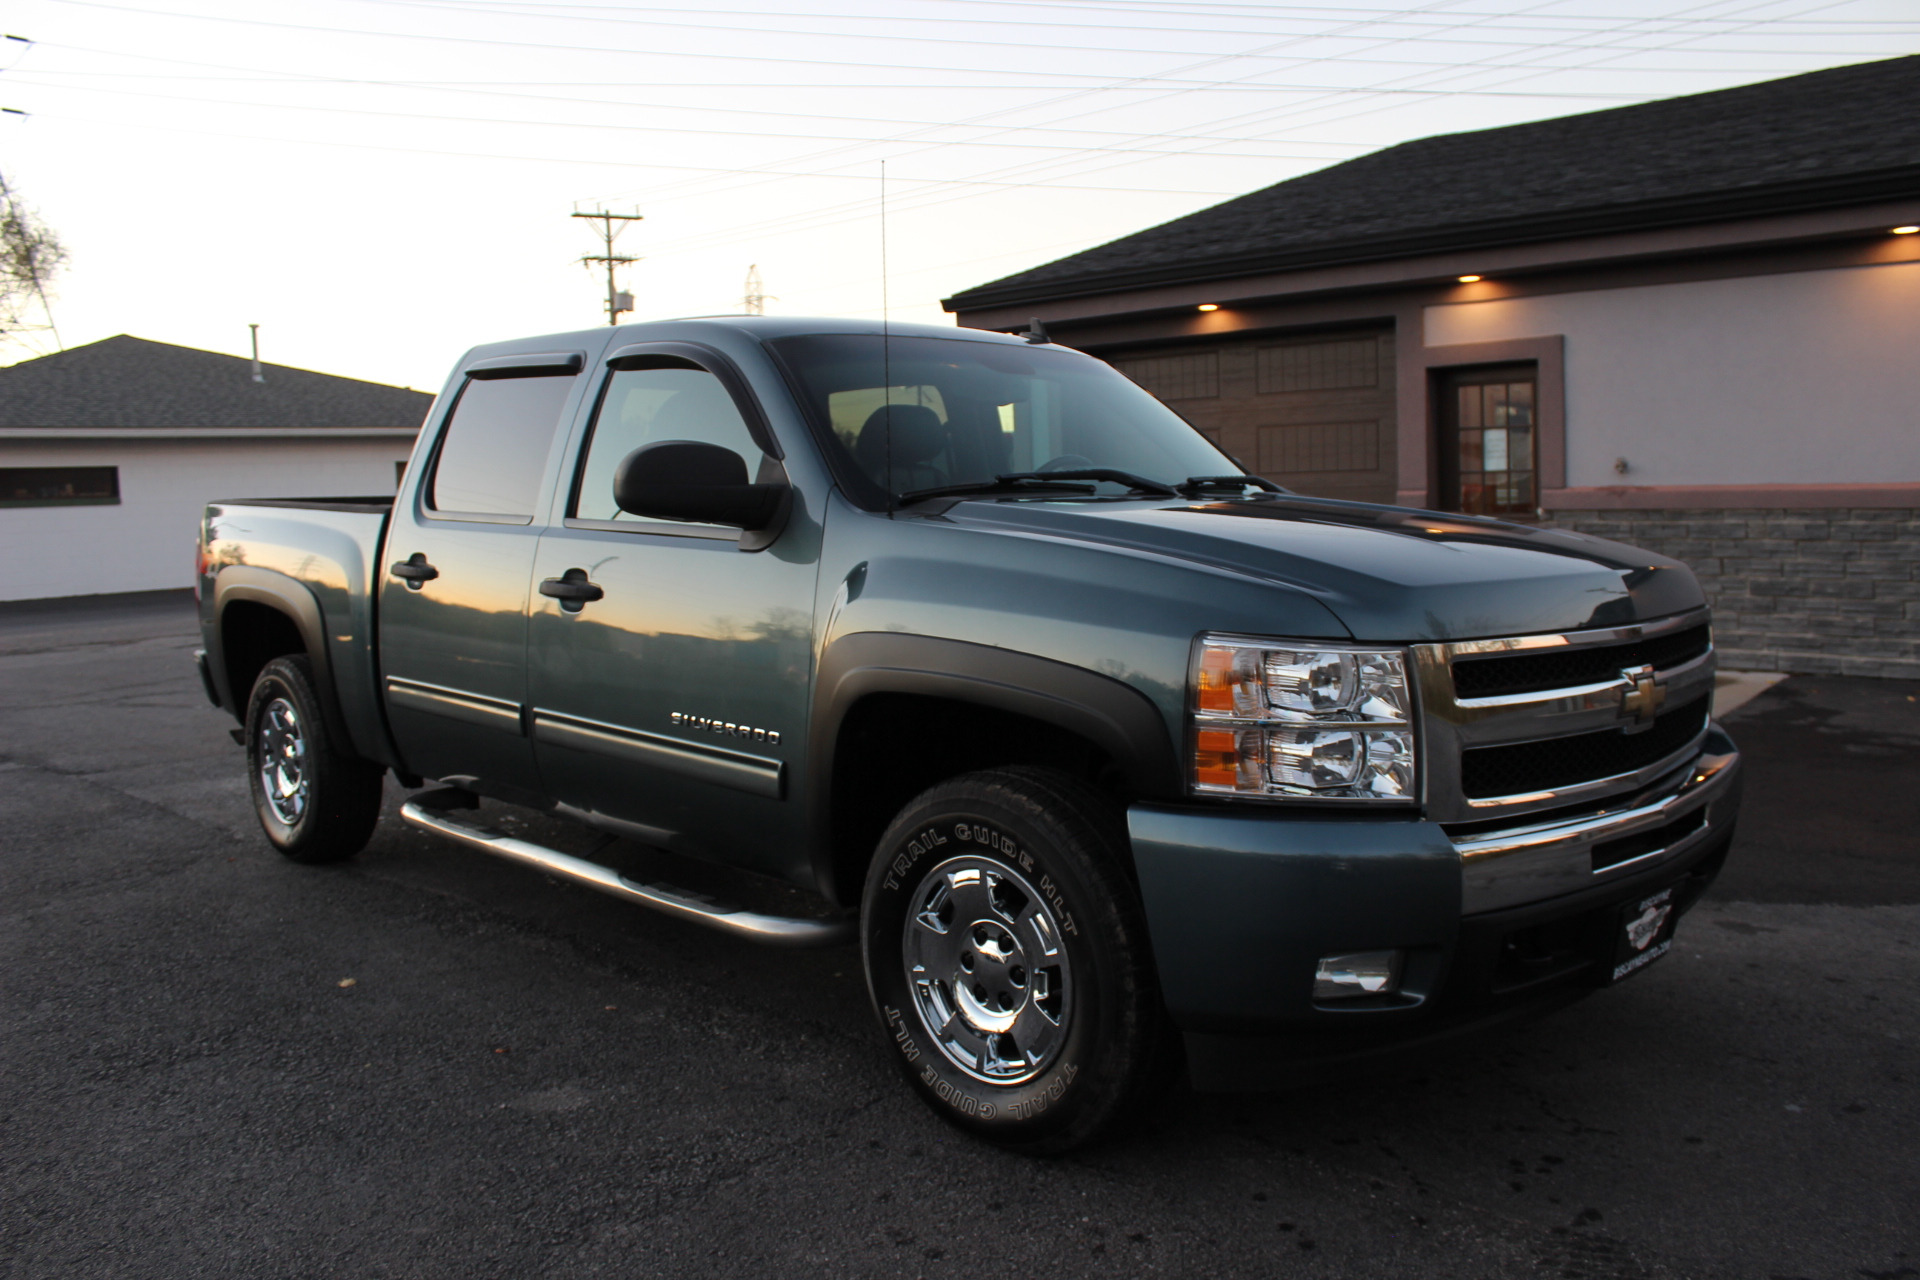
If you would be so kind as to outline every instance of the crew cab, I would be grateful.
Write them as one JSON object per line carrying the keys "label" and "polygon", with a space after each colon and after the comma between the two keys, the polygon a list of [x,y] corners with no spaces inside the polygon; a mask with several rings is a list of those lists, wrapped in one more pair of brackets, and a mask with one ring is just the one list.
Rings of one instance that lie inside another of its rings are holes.
{"label": "crew cab", "polygon": [[[429,414],[395,497],[213,502],[201,525],[197,578],[207,695],[238,721],[255,805],[268,841],[299,862],[350,858],[372,837],[387,773],[413,789],[404,822],[697,923],[772,945],[859,945],[880,1032],[908,1083],[951,1122],[1016,1150],[1060,1152],[1114,1129],[1184,1067],[1198,1087],[1241,1087],[1550,1007],[1630,976],[1669,951],[1675,925],[1725,859],[1738,807],[1739,753],[1710,715],[1715,663],[1706,601],[1686,566],[1650,553],[1549,527],[1295,495],[1253,474],[1102,361],[1028,336],[860,321],[725,317],[632,325],[477,346],[460,359]],[[804,888],[811,910],[751,910],[507,833],[489,810],[528,807],[635,843]]]}

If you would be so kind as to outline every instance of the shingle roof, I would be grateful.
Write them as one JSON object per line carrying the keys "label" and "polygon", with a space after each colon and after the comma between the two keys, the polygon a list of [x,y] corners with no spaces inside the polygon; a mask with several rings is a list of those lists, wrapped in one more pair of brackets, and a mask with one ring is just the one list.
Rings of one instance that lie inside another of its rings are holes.
{"label": "shingle roof", "polygon": [[248,359],[121,335],[0,369],[0,427],[200,428],[205,427],[419,427],[433,398],[427,393],[371,382],[263,363],[264,382],[253,383]]}
{"label": "shingle roof", "polygon": [[1920,196],[1920,55],[1836,68],[1746,86],[1513,126],[1432,137],[1395,146],[1293,179],[1086,251],[954,295],[947,308],[998,306],[1185,280],[1217,279],[1281,269],[1549,239],[1564,236]]}

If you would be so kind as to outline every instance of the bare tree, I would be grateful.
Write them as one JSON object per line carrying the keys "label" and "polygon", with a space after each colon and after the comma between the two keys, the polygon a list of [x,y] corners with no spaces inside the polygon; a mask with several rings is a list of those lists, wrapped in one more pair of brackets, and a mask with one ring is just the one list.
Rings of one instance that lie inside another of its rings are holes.
{"label": "bare tree", "polygon": [[[56,346],[62,348],[47,294],[51,281],[68,262],[68,254],[55,232],[15,197],[4,178],[0,176],[0,341],[31,343],[30,334],[50,332]],[[35,323],[36,311],[45,323]]]}

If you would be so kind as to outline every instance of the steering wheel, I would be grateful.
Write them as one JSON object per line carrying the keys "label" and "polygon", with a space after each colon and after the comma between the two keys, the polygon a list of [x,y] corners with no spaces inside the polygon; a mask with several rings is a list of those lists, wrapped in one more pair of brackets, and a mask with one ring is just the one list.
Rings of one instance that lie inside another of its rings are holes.
{"label": "steering wheel", "polygon": [[1081,455],[1069,455],[1057,456],[1038,467],[1037,471],[1043,473],[1061,471],[1079,470],[1091,468],[1095,465],[1092,460]]}

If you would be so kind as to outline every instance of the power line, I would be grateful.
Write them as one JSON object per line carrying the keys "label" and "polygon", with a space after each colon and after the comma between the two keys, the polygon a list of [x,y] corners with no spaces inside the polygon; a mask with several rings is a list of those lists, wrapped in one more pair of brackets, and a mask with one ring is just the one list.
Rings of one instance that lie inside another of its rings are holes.
{"label": "power line", "polygon": [[[1157,0],[1104,0],[1100,3],[1078,4],[1044,0],[939,0],[942,4],[1032,11],[1052,8],[1078,14],[1105,12],[1189,17],[1197,11],[1223,10],[1281,14],[1294,21],[1347,22],[1360,15],[1370,15],[1379,24],[1410,16],[1419,10],[1351,6],[1253,5],[1214,3],[1184,3],[1176,7]],[[603,17],[609,9],[580,5],[536,5],[516,0],[362,0],[366,3],[561,20]],[[1005,20],[898,14],[827,14],[811,12],[804,16],[826,20],[904,22],[962,25],[1111,28],[1111,24],[1037,22],[1008,24]],[[1826,19],[1798,25],[1857,27],[1914,27],[1920,24],[1884,19]],[[1619,15],[1569,14],[1538,14],[1538,21],[1604,23],[1619,21]],[[1634,21],[1673,24],[1746,24],[1730,19],[1648,16]],[[793,17],[792,11],[702,8],[699,12],[710,15]],[[1509,16],[1503,11],[1448,9],[1449,14],[1472,18]],[[1210,29],[1184,27],[1148,29],[1206,31]],[[1262,34],[1238,29],[1220,34]],[[1773,23],[1798,22],[1794,19],[1767,19]]]}
{"label": "power line", "polygon": [[[435,44],[583,53],[624,57],[655,57],[863,68],[977,72],[989,74],[1047,76],[1069,79],[1102,79],[1096,74],[1057,71],[1026,72],[1010,68],[960,68],[837,59],[815,59],[677,49],[644,49],[492,39],[278,22],[269,20],[149,9],[97,0],[62,0],[67,5],[157,17],[318,34],[428,42]],[[1256,53],[1227,53],[1216,51],[1172,51],[1178,56],[1202,56],[1214,60],[1233,60],[1262,56]],[[1116,52],[1150,55],[1159,51],[1148,49],[1079,48],[1052,44],[1047,51],[1074,52]],[[718,27],[708,24],[670,23],[653,20],[646,25],[738,34],[738,29]],[[831,33],[761,29],[760,34],[810,35],[832,39]],[[1288,40],[1326,39],[1330,32],[1289,35]],[[1557,47],[1548,42],[1501,42],[1524,48]],[[1399,38],[1430,43],[1439,38],[1423,34]],[[1493,18],[1512,16],[1503,14],[1483,14],[1476,17]],[[932,44],[983,43],[924,41]]]}
{"label": "power line", "polygon": [[[389,80],[283,72],[52,41],[40,41],[40,47],[95,54],[106,57],[254,73],[253,78],[274,82],[357,85],[515,97],[545,97],[492,92],[486,87],[518,87],[632,88],[633,80],[589,81],[576,78],[553,81],[481,80]],[[1019,85],[972,82],[862,82],[839,79],[828,81],[773,81],[757,78],[721,81],[672,80],[670,87],[681,89],[753,89],[918,90],[943,92],[961,90],[1012,92],[1032,90],[1065,91],[1076,86]],[[1349,53],[1337,56],[1342,65],[1448,68],[1460,63],[1433,59],[1385,59]],[[1149,78],[1184,88],[1295,92],[1296,86],[1252,82],[1241,84]],[[1662,67],[1662,74],[1777,74],[1780,67]],[[809,63],[813,65],[920,71],[928,69],[918,65],[863,63]],[[1822,51],[1822,56],[1874,57],[1888,53],[1884,50]],[[1569,69],[1561,63],[1525,63],[1508,61],[1501,65],[1550,71]],[[58,74],[120,76],[126,72],[62,70]],[[550,99],[620,106],[605,99],[555,98]],[[1591,46],[1523,44],[1520,48],[1585,48]],[[141,75],[142,79],[174,78],[219,80],[231,77],[162,77]],[[1777,56],[1779,51],[1748,50],[1739,52]],[[1053,72],[1010,71],[1022,75],[1047,75]],[[1400,37],[1386,43],[1407,43],[1416,37]],[[1081,78],[1104,78],[1087,72]],[[965,73],[966,68],[941,68]],[[982,74],[1000,73],[980,68]],[[1457,42],[1481,45],[1487,42]]]}
{"label": "power line", "polygon": [[[755,33],[908,43],[959,44],[1004,48],[1007,27],[1029,30],[1065,29],[1113,31],[1113,24],[1065,24],[984,19],[960,19],[901,14],[869,15],[806,14],[810,20],[991,26],[1002,32],[996,38],[980,40],[867,32],[841,32],[760,26],[745,29]],[[410,8],[562,22],[589,22],[627,26],[737,33],[741,28],[709,23],[665,20],[657,17],[612,16],[605,9],[586,12],[552,13],[544,8],[475,8],[471,3],[448,0],[358,0],[362,3],[388,8]],[[1374,10],[1376,16],[1356,20],[1356,11],[1329,11],[1340,16],[1291,20],[1331,23],[1336,31],[1358,20],[1370,25],[1388,25],[1397,20],[1442,31],[1456,29],[1458,24],[1411,21],[1422,9],[1394,11]],[[1333,31],[1284,32],[1241,29],[1198,28],[1190,25],[1126,29],[1144,34],[1174,32],[1185,35],[1284,36],[1311,39],[1328,37]],[[1048,43],[1044,48],[1079,52],[1172,53],[1196,56],[1209,51],[1152,49]],[[1584,18],[1578,20],[1601,24],[1596,30],[1553,25],[1539,29],[1557,35],[1605,34],[1618,19]],[[701,10],[702,14],[789,18],[802,15],[762,10]],[[1907,34],[1920,29],[1920,23],[1884,23],[1895,30],[1867,32],[1847,31],[1842,34]],[[1484,13],[1446,9],[1446,15],[1485,18],[1513,17],[1505,13]],[[1634,19],[1636,25],[1669,21],[1657,18]],[[1796,31],[1781,35],[1803,40],[1810,32]],[[1538,48],[1540,42],[1515,41],[1509,43]],[[1560,15],[1542,14],[1536,18],[1556,21]],[[1426,38],[1423,31],[1405,38]]]}
{"label": "power line", "polygon": [[[90,86],[67,86],[28,76],[11,76],[11,83],[74,92],[210,105],[459,124],[644,133],[656,136],[664,132],[694,136],[767,138],[880,145],[888,140],[844,135],[673,127],[665,130],[647,125],[436,114],[174,94]],[[942,140],[939,145],[1004,149],[1069,151],[1074,153],[1101,152],[1147,156],[1177,154],[1146,147],[1113,147],[1071,142],[1046,143],[956,138]],[[1226,158],[1324,160],[1332,157],[1264,152],[1217,152]],[[927,123],[929,129],[961,128],[970,126]],[[1022,132],[1076,133],[1080,130],[1018,130]],[[1192,136],[1166,135],[1172,140],[1208,140]],[[1137,139],[1154,140],[1164,135],[1130,135]],[[1291,145],[1277,139],[1271,146]]]}
{"label": "power line", "polygon": [[[293,138],[171,126],[131,120],[98,120],[85,117],[39,112],[39,117],[115,130],[136,129],[256,142],[302,145],[459,159],[499,160],[526,163],[562,164],[596,168],[659,169],[720,176],[757,176],[833,180],[856,180],[860,175],[834,172],[730,168],[649,161],[644,163],[623,160],[516,153],[474,152],[347,142],[321,138]],[[1173,194],[1218,197],[1239,194],[1231,191],[1175,190],[1163,188],[1052,185],[1050,189],[1133,195]],[[927,186],[975,186],[1028,190],[1044,184],[1028,182],[999,182],[963,178],[895,179]]]}
{"label": "power line", "polygon": [[[974,124],[1009,114],[1013,109],[1029,112],[1049,106],[1092,96],[1098,90],[1088,90],[1069,94],[1045,102],[991,112],[964,122]],[[1033,162],[992,171],[994,176],[1008,176],[1016,174],[1029,177],[1044,166],[1049,166],[1056,172],[1076,165],[1075,159],[1065,159],[1055,162]],[[1235,60],[1231,55],[1223,55],[1176,68],[1176,73],[1194,72],[1222,63]],[[834,155],[857,151],[859,147],[841,147],[803,157],[803,161],[819,162]],[[895,153],[892,158],[921,153],[938,149],[941,144],[938,140],[929,140],[926,144],[906,153]],[[1333,55],[1291,59],[1297,66],[1337,60]],[[910,201],[914,207],[924,207],[929,204],[946,203],[944,199],[929,194]],[[1300,41],[1298,37],[1263,46],[1254,52],[1267,53]],[[1180,95],[1179,91],[1160,90],[1144,101],[1153,102]],[[1422,11],[1438,9],[1449,0],[1431,0]],[[923,130],[917,133],[904,135],[897,140],[905,142],[932,131]],[[758,182],[733,183],[728,190],[735,192]],[[1405,43],[1402,38],[1380,40],[1381,44]],[[1362,22],[1349,24],[1355,31],[1363,29],[1369,24]],[[1019,126],[1000,126],[1000,133],[1016,131]],[[841,205],[840,211],[851,212],[855,205]],[[1543,7],[1551,0],[1540,0],[1534,7]],[[1475,24],[1466,22],[1455,25],[1461,29]],[[680,185],[684,188],[701,180],[691,180]],[[1121,80],[1119,85],[1133,84],[1133,80]],[[1192,153],[1200,148],[1184,148],[1185,153]],[[833,211],[823,211],[813,216],[823,216]],[[849,167],[858,162],[850,159]]]}
{"label": "power line", "polygon": [[[993,177],[1005,178],[1017,175],[1032,178],[1043,166],[1053,175],[1071,171],[1075,176],[1107,171],[1120,166],[1111,163],[1090,168],[1073,160],[1063,160],[1053,164],[1039,162],[991,171]],[[1454,66],[1443,76],[1443,80],[1453,80],[1487,71],[1507,70],[1502,64],[1481,62],[1464,67]],[[925,188],[906,203],[915,208],[923,208],[946,203],[962,197],[957,195],[943,195]],[[857,203],[841,205],[834,209],[822,210],[808,216],[817,224],[820,220],[829,219],[837,213],[847,213],[858,207]],[[683,248],[711,242],[727,233],[715,233],[671,243],[666,247]],[[1305,104],[1279,112],[1257,113],[1270,121],[1276,115],[1298,115],[1304,111],[1315,109],[1312,104]],[[1478,20],[1485,21],[1513,15],[1484,15],[1478,15]],[[1203,146],[1183,149],[1188,154],[1207,149]],[[1631,49],[1614,53],[1612,57],[1619,57],[1638,50]],[[1616,39],[1627,38],[1628,31],[1615,32]],[[816,161],[825,157],[818,153],[808,158]],[[1705,35],[1685,38],[1691,40],[1709,38]],[[1666,47],[1672,47],[1680,41],[1669,40]],[[1347,118],[1367,112],[1349,113]],[[738,191],[741,185],[737,184],[731,190]],[[1636,23],[1628,23],[1628,28],[1635,27]],[[1591,53],[1594,46],[1585,46]],[[1169,156],[1183,152],[1168,152]],[[1546,7],[1538,3],[1535,8]],[[1578,66],[1565,69],[1578,70]],[[1429,71],[1429,75],[1441,74]],[[1217,125],[1225,121],[1211,122]]]}

